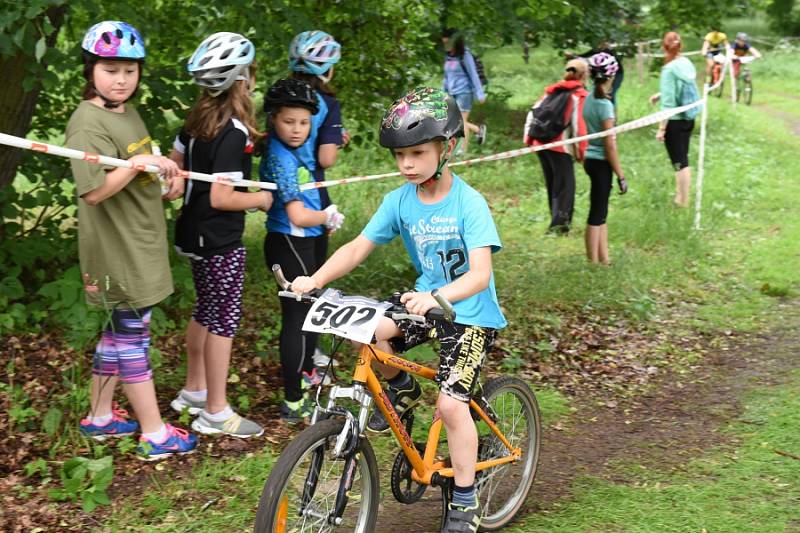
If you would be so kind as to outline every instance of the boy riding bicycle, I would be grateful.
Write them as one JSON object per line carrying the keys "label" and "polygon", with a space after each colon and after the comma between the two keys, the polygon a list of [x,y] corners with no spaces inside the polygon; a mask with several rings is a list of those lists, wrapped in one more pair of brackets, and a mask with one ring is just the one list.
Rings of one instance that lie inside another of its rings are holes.
{"label": "boy riding bicycle", "polygon": [[750,44],[748,35],[743,32],[738,32],[734,43],[731,47],[731,49],[734,61],[733,65],[734,71],[734,77],[738,78],[741,66],[741,58],[751,55],[756,59],[760,59],[762,55],[757,49]]}
{"label": "boy riding bicycle", "polygon": [[729,45],[728,39],[726,34],[720,31],[718,27],[714,26],[711,31],[705,37],[701,49],[701,53],[706,59],[706,77],[710,78],[715,63],[714,58],[716,55],[725,53]]}
{"label": "boy riding bicycle", "polygon": [[[375,335],[379,349],[391,353],[405,350],[436,337],[440,342],[440,363],[436,380],[441,388],[436,408],[447,430],[448,442],[459,444],[450,448],[455,484],[453,497],[443,532],[476,532],[480,522],[480,510],[475,489],[475,467],[478,449],[478,437],[468,404],[486,355],[498,330],[506,325],[495,294],[491,254],[500,250],[501,245],[488,205],[482,196],[449,170],[447,163],[463,130],[461,115],[455,101],[440,89],[417,88],[393,103],[383,118],[380,133],[381,145],[392,150],[399,169],[408,182],[386,195],[382,204],[360,235],[337,250],[327,262],[310,277],[298,277],[292,283],[292,290],[298,293],[309,292],[345,275],[362,263],[378,244],[386,244],[400,235],[418,274],[414,292],[403,293],[401,300],[411,314],[422,315],[438,305],[430,293],[435,289],[454,304],[457,322],[424,327],[416,323],[382,318]],[[377,365],[389,384],[388,394],[398,414],[402,416],[418,402],[421,392],[419,385],[411,375],[388,366]],[[368,423],[368,429],[377,432],[387,431],[389,425],[377,410]]]}

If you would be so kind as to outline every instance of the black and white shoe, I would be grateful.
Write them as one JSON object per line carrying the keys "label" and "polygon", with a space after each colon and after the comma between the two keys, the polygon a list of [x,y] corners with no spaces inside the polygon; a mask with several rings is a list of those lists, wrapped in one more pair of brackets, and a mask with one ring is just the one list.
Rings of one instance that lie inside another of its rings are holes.
{"label": "black and white shoe", "polygon": [[448,511],[446,520],[441,533],[477,533],[481,520],[481,512],[479,504],[469,507],[464,507],[450,503],[448,507]]}
{"label": "black and white shoe", "polygon": [[[395,409],[399,417],[401,417],[418,403],[422,393],[419,383],[412,377],[410,377],[410,382],[403,387],[398,389],[391,386],[387,387],[387,395]],[[389,429],[389,425],[382,413],[376,408],[369,420],[366,428],[373,433],[383,433]]]}

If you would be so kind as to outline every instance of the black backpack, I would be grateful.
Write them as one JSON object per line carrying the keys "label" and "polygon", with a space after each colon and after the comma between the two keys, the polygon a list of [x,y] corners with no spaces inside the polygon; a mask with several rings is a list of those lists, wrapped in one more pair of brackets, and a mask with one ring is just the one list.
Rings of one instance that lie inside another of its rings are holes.
{"label": "black backpack", "polygon": [[529,125],[528,136],[541,142],[546,142],[551,140],[556,137],[564,131],[568,125],[568,121],[565,122],[565,111],[570,98],[573,93],[574,89],[559,89],[547,95],[533,106],[529,112],[527,122]]}
{"label": "black backpack", "polygon": [[[472,55],[475,65],[477,74],[480,81],[483,87],[487,87],[489,82],[486,76],[484,66],[481,60],[475,53],[470,50],[470,54]],[[464,71],[466,74],[467,70],[464,63],[463,56],[460,56],[459,60]]]}

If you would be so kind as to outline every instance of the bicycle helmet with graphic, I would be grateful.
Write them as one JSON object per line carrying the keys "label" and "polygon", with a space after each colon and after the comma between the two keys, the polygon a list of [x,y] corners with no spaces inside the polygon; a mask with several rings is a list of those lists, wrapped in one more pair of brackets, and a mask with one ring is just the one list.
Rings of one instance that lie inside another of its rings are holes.
{"label": "bicycle helmet with graphic", "polygon": [[316,94],[309,84],[301,80],[289,78],[279,80],[272,85],[268,90],[264,102],[264,110],[269,113],[277,112],[282,107],[299,107],[308,109],[314,116],[318,111],[318,102]]}
{"label": "bicycle helmet with graphic", "polygon": [[588,61],[591,71],[592,78],[599,81],[607,80],[615,76],[619,70],[619,63],[613,55],[605,52],[600,52],[589,57]]}
{"label": "bicycle helmet with graphic", "polygon": [[747,33],[743,32],[739,32],[736,36],[736,40],[745,42],[745,43],[749,41],[749,37]]}
{"label": "bicycle helmet with graphic", "polygon": [[323,76],[341,59],[341,45],[329,34],[323,31],[315,30],[303,32],[294,37],[289,48],[289,66],[292,71],[319,76],[323,81],[327,81],[331,78]]}
{"label": "bicycle helmet with graphic", "polygon": [[121,21],[103,21],[92,26],[86,33],[82,42],[82,48],[85,60],[95,59],[135,61],[142,62],[146,54],[143,40],[139,32],[131,25]]}
{"label": "bicycle helmet with graphic", "polygon": [[231,87],[237,80],[249,80],[249,68],[255,57],[255,47],[248,39],[237,33],[225,32],[218,32],[207,37],[198,47],[188,61],[187,68],[197,84],[207,89],[212,96],[217,96]]}
{"label": "bicycle helmet with graphic", "polygon": [[440,88],[420,87],[410,91],[391,105],[382,119],[379,138],[381,146],[392,149],[414,146],[435,140],[446,140],[463,135],[463,125],[461,113],[454,99]]}

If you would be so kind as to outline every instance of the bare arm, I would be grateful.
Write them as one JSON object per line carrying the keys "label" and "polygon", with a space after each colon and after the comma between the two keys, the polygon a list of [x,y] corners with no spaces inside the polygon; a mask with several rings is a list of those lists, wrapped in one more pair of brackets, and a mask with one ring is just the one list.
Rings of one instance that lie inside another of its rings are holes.
{"label": "bare arm", "polygon": [[[439,293],[451,302],[457,302],[468,298],[486,289],[489,285],[492,273],[491,247],[481,247],[469,251],[469,270],[452,282],[440,288]],[[401,299],[411,313],[423,315],[438,305],[429,292],[410,292],[404,294]]]}
{"label": "bare arm", "polygon": [[[107,172],[103,184],[81,196],[88,205],[97,205],[120,192],[137,175],[142,171],[139,170],[124,168],[117,168]],[[165,157],[146,154],[141,154],[132,157],[128,160],[135,164],[150,164],[158,166],[161,172],[168,180],[172,180],[180,169],[178,167],[175,162]]]}
{"label": "bare arm", "polygon": [[751,46],[749,50],[750,52],[754,57],[758,59],[762,58],[762,54],[754,47]]}
{"label": "bare arm", "polygon": [[[621,166],[616,146],[616,135],[610,135],[604,138],[604,145],[606,158],[617,177],[624,179],[624,175]],[[603,131],[608,130],[614,127],[614,119],[609,118],[601,122],[601,127]]]}
{"label": "bare arm", "polygon": [[292,281],[292,290],[299,295],[317,288],[322,288],[329,283],[346,275],[363,262],[377,246],[361,234],[354,239],[341,247],[329,258],[319,270],[309,277],[301,276]]}
{"label": "bare arm", "polygon": [[324,144],[319,146],[317,159],[321,167],[325,169],[332,167],[336,163],[338,152],[338,146],[335,144]]}
{"label": "bare arm", "polygon": [[327,220],[327,213],[323,211],[314,210],[306,208],[301,200],[293,200],[286,204],[285,207],[288,217],[292,224],[301,227],[312,227],[325,224]]}
{"label": "bare arm", "polygon": [[221,183],[212,183],[210,193],[210,203],[212,208],[224,211],[240,211],[248,209],[257,208],[266,211],[271,207],[273,200],[273,196],[269,191],[245,192],[235,191],[233,184]]}

